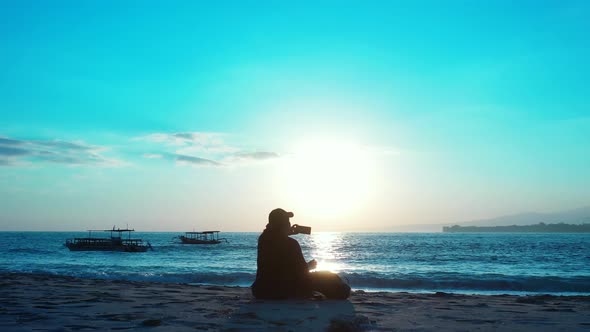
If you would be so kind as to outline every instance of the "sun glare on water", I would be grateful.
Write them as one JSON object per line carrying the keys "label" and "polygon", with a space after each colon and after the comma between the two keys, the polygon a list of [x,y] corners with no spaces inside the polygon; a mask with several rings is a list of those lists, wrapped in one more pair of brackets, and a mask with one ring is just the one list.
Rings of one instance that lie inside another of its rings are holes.
{"label": "sun glare on water", "polygon": [[338,252],[341,246],[342,238],[341,233],[327,232],[313,233],[312,240],[312,248],[313,246],[312,254],[313,258],[317,260],[317,271],[329,271],[337,273],[345,267],[337,261]]}
{"label": "sun glare on water", "polygon": [[356,144],[330,141],[310,141],[297,146],[294,152],[287,161],[285,182],[288,194],[295,206],[319,218],[338,218],[349,214],[362,205],[366,198],[370,187],[370,159],[367,152]]}

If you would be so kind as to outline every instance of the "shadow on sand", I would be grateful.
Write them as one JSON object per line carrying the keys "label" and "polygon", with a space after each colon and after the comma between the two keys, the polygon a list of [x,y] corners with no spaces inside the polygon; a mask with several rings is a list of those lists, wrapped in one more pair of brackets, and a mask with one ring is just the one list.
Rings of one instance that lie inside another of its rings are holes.
{"label": "shadow on sand", "polygon": [[350,301],[336,300],[303,301],[291,300],[277,301],[263,300],[255,300],[240,307],[239,311],[235,313],[224,327],[222,331],[356,331],[363,323],[362,318],[355,315],[354,308]]}

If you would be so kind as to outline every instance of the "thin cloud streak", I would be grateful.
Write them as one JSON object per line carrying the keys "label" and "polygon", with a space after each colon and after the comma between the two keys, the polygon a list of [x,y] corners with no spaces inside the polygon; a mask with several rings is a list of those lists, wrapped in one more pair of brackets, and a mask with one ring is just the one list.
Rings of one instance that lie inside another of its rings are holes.
{"label": "thin cloud streak", "polygon": [[22,140],[5,137],[0,137],[0,166],[15,166],[24,165],[32,163],[52,163],[76,166],[81,165],[91,166],[110,167],[120,166],[124,164],[122,161],[115,159],[105,157],[100,153],[108,149],[106,147],[91,145],[81,142],[73,142],[61,140]]}
{"label": "thin cloud streak", "polygon": [[8,146],[11,145],[20,145],[25,143],[23,141],[19,141],[17,140],[11,139],[4,137],[0,137],[0,145]]}
{"label": "thin cloud streak", "polygon": [[174,133],[155,133],[135,138],[134,140],[139,140],[164,145],[164,149],[173,147],[175,151],[159,152],[158,151],[142,154],[145,159],[163,159],[174,160],[177,164],[207,166],[233,166],[255,161],[259,162],[278,158],[279,154],[268,151],[264,151],[250,152],[226,143],[222,138],[230,135],[219,133],[197,132],[178,132]]}
{"label": "thin cloud streak", "polygon": [[221,138],[224,134],[205,132],[180,132],[176,133],[155,133],[135,138],[138,140],[143,140],[158,143],[164,143],[169,145],[182,146],[190,145],[211,146],[221,145],[223,141]]}
{"label": "thin cloud streak", "polygon": [[0,146],[0,156],[6,156],[10,157],[15,156],[28,155],[30,152],[24,149],[18,148]]}
{"label": "thin cloud streak", "polygon": [[224,165],[220,163],[213,160],[191,156],[177,154],[175,157],[176,162],[180,164],[186,164],[202,166],[220,166]]}
{"label": "thin cloud streak", "polygon": [[147,159],[161,159],[173,161],[180,165],[206,166],[212,166],[216,167],[219,166],[223,166],[223,164],[214,160],[188,155],[177,153],[168,153],[165,152],[161,153],[146,153],[142,156]]}
{"label": "thin cloud streak", "polygon": [[247,160],[265,160],[278,158],[279,156],[277,153],[260,151],[261,152],[244,152],[236,153],[233,155],[235,158]]}
{"label": "thin cloud streak", "polygon": [[274,152],[258,151],[260,152],[243,152],[235,153],[225,157],[224,162],[233,165],[244,165],[256,163],[256,164],[261,163],[265,163],[274,160],[279,159],[280,155]]}

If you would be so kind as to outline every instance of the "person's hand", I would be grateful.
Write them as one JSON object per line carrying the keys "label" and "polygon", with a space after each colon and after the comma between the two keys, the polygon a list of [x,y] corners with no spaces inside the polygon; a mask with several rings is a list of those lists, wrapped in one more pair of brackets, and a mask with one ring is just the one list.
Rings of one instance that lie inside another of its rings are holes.
{"label": "person's hand", "polygon": [[297,230],[298,224],[293,224],[291,227],[290,235],[298,234]]}
{"label": "person's hand", "polygon": [[316,269],[317,265],[317,261],[314,259],[308,262],[308,268],[309,270],[313,270]]}

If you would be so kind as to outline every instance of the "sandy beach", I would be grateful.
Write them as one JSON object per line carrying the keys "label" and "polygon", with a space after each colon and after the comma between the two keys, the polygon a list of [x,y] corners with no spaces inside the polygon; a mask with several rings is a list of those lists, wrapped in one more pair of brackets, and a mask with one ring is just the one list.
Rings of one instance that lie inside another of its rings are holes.
{"label": "sandy beach", "polygon": [[518,296],[508,295],[490,296],[449,294],[445,293],[425,294],[355,291],[348,301],[317,300],[301,301],[262,301],[252,298],[249,288],[90,279],[29,274],[4,274],[0,283],[0,331],[66,331],[119,330],[180,331],[208,330],[215,331],[490,331],[590,331],[590,296]]}

